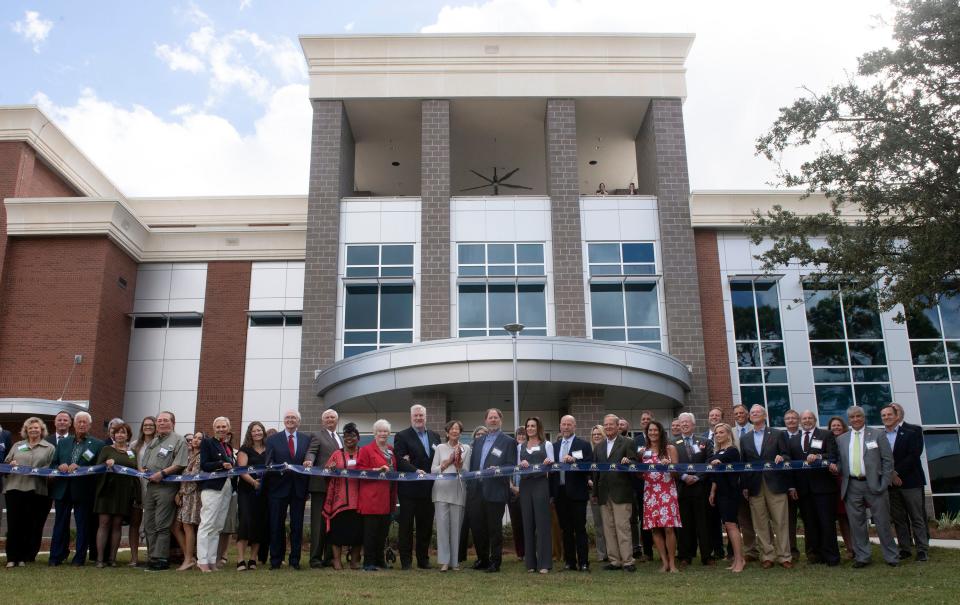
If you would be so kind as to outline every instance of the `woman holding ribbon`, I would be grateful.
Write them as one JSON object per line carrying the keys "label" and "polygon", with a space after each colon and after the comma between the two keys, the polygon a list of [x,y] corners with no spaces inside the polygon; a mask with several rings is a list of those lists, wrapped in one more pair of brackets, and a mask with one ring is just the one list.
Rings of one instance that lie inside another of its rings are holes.
{"label": "woman holding ribbon", "polygon": [[[173,532],[183,552],[183,562],[177,571],[186,571],[196,566],[197,561],[194,555],[196,539],[196,531],[200,521],[200,513],[201,501],[197,481],[185,481],[180,483],[180,488],[174,499],[178,510]],[[199,448],[204,437],[202,432],[198,432],[193,435],[188,435],[186,439],[188,446],[188,463],[183,472],[184,475],[194,475],[200,473],[200,457]]]}
{"label": "woman holding ribbon", "polygon": [[[523,519],[525,563],[528,572],[548,573],[552,566],[551,513],[550,506],[549,481],[545,467],[543,473],[521,475],[519,482],[519,497]],[[546,440],[541,421],[538,417],[530,417],[525,422],[526,442],[518,445],[518,467],[524,469],[540,466],[549,467],[554,461],[553,444]]]}
{"label": "woman holding ribbon", "polygon": [[[734,572],[742,572],[745,565],[741,535],[737,520],[739,504],[743,496],[739,481],[740,473],[726,472],[711,475],[712,483],[709,496],[710,505],[716,507],[733,549],[734,559],[729,569]],[[741,462],[741,455],[735,443],[733,429],[729,424],[719,423],[714,428],[714,454],[708,461],[710,465],[715,467]]]}
{"label": "woman holding ribbon", "polygon": [[[238,523],[237,542],[238,556],[237,571],[256,570],[256,554],[260,544],[269,543],[268,531],[269,525],[267,494],[262,488],[263,475],[243,474],[238,482]],[[237,455],[238,467],[263,466],[266,462],[266,429],[260,421],[253,421],[248,427],[242,444]]]}
{"label": "woman holding ribbon", "polygon": [[[662,561],[661,572],[679,572],[675,561],[676,547],[676,537],[674,529],[681,527],[677,491],[673,472],[649,471],[644,473],[643,529],[652,531],[655,545]],[[678,460],[678,453],[674,445],[668,443],[663,425],[656,421],[652,421],[648,424],[645,434],[647,446],[640,451],[641,462],[645,464],[669,464]]]}
{"label": "woman holding ribbon", "polygon": [[[386,567],[384,551],[391,515],[397,503],[396,481],[362,479],[358,489],[358,511],[362,518],[364,536],[363,545],[363,571],[376,571]],[[356,466],[358,470],[371,471],[376,474],[396,471],[396,459],[392,446],[387,443],[391,430],[390,423],[384,419],[379,419],[373,424],[374,440],[359,450]]]}
{"label": "woman holding ribbon", "polygon": [[[328,479],[323,515],[326,522],[327,541],[331,544],[333,568],[337,570],[343,570],[342,553],[346,547],[349,551],[349,560],[351,569],[358,569],[360,565],[360,552],[364,536],[362,519],[358,511],[359,489],[360,483],[358,479],[335,477]],[[358,444],[360,435],[355,423],[347,423],[342,430],[343,448],[333,452],[324,467],[331,470],[356,470],[359,451]]]}
{"label": "woman holding ribbon", "polygon": [[[114,566],[121,537],[123,520],[129,518],[135,505],[139,505],[141,497],[141,483],[138,477],[108,472],[98,477],[93,508],[93,512],[99,515],[98,519],[99,523],[96,537],[97,547],[97,558],[96,567]],[[113,443],[102,448],[96,461],[97,465],[103,464],[111,469],[118,466],[137,470],[137,456],[129,442],[132,431],[128,423],[113,424],[110,435]]]}
{"label": "woman holding ribbon", "polygon": [[[204,572],[216,571],[220,533],[226,521],[235,484],[235,478],[222,477],[202,481],[199,487],[201,504],[199,525],[197,533],[198,568]],[[200,447],[200,470],[207,473],[231,471],[236,463],[236,457],[232,446],[229,442],[230,422],[228,418],[220,416],[214,420],[212,425],[214,436],[202,440]]]}
{"label": "woman holding ribbon", "polygon": [[[8,531],[6,544],[7,568],[22,567],[28,562],[33,562],[39,550],[44,527],[50,508],[50,502],[47,496],[47,477],[11,474],[4,479],[4,492],[6,499]],[[5,459],[6,464],[41,468],[48,467],[54,456],[54,446],[45,440],[48,431],[43,421],[36,417],[29,417],[22,425],[21,436],[22,440],[14,444]]]}
{"label": "woman holding ribbon", "polygon": [[[435,508],[438,560],[441,566],[439,571],[460,570],[458,556],[461,525],[463,521],[466,501],[466,490],[462,478],[447,480],[438,480],[434,482],[432,496]],[[456,474],[469,465],[471,447],[459,443],[460,436],[463,430],[463,424],[458,420],[452,420],[445,425],[447,441],[436,447],[430,471],[435,474]]]}

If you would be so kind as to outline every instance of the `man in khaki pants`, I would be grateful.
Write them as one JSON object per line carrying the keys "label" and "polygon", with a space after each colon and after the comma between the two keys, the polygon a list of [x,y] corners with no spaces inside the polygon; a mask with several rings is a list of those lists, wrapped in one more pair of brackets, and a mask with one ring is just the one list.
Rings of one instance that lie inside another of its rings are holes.
{"label": "man in khaki pants", "polygon": [[[630,518],[632,514],[633,488],[629,473],[611,472],[594,473],[594,483],[603,521],[603,528],[609,562],[604,569],[609,570],[625,570],[629,572],[635,572],[630,522]],[[626,464],[635,461],[635,453],[632,440],[619,434],[618,417],[609,413],[603,420],[603,427],[606,440],[597,445],[594,451],[594,462],[599,463]]]}
{"label": "man in khaki pants", "polygon": [[[741,480],[745,486],[744,496],[749,498],[751,515],[763,568],[768,569],[778,563],[783,567],[789,569],[793,567],[789,539],[788,508],[788,497],[796,499],[796,491],[793,487],[791,471],[744,472]],[[750,420],[754,429],[739,441],[743,462],[755,464],[778,463],[788,458],[788,444],[781,431],[769,427],[766,423],[766,411],[763,406],[755,405],[750,409]]]}

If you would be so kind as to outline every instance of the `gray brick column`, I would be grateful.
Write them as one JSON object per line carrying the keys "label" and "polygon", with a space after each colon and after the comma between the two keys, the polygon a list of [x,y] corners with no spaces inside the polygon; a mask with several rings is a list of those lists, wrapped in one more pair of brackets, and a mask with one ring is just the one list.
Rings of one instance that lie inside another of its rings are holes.
{"label": "gray brick column", "polygon": [[426,425],[429,430],[433,430],[439,433],[442,438],[445,434],[444,428],[448,420],[447,403],[447,397],[446,393],[438,391],[431,391],[429,392],[414,392],[411,404],[417,403],[424,406],[427,410],[427,421]]}
{"label": "gray brick column", "polygon": [[569,392],[567,403],[567,413],[575,418],[577,424],[576,435],[588,440],[593,426],[601,424],[606,411],[603,403],[604,393],[603,389],[575,389]]}
{"label": "gray brick column", "polygon": [[309,179],[304,282],[299,404],[304,430],[313,430],[320,427],[320,415],[325,407],[314,391],[314,372],[333,363],[335,358],[337,279],[339,240],[339,203],[342,196],[349,195],[353,188],[354,141],[342,101],[313,100],[313,122]]}
{"label": "gray brick column", "polygon": [[666,315],[670,353],[692,367],[692,390],[687,396],[685,409],[695,414],[698,419],[705,418],[708,410],[708,399],[695,240],[690,215],[689,202],[690,196],[682,108],[680,98],[652,99],[637,137],[638,187],[642,193],[655,194],[658,200],[661,251]]}
{"label": "gray brick column", "polygon": [[425,341],[451,337],[450,266],[450,100],[423,100],[421,104],[421,235],[420,258],[420,340]]}
{"label": "gray brick column", "polygon": [[554,303],[556,336],[586,337],[586,330],[583,279],[579,183],[577,161],[576,109],[574,99],[548,99],[545,120],[547,190],[551,200],[551,217]]}

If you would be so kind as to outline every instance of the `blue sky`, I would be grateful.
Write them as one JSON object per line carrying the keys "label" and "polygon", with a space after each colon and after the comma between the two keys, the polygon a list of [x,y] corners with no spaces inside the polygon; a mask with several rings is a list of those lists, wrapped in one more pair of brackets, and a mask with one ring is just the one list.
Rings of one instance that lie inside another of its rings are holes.
{"label": "blue sky", "polygon": [[459,31],[580,31],[693,32],[698,36],[687,63],[689,96],[684,107],[692,186],[696,189],[763,189],[774,173],[769,163],[753,156],[753,141],[776,116],[777,109],[802,94],[802,84],[817,90],[844,79],[860,53],[889,43],[889,28],[875,18],[892,12],[883,0],[732,1],[680,0],[475,0],[471,2],[354,0],[350,2],[251,0],[144,2],[121,1],[7,0],[0,4],[0,51],[5,69],[0,104],[38,104],[127,195],[301,194],[306,192],[309,122],[305,68],[297,36],[301,34],[396,33]]}

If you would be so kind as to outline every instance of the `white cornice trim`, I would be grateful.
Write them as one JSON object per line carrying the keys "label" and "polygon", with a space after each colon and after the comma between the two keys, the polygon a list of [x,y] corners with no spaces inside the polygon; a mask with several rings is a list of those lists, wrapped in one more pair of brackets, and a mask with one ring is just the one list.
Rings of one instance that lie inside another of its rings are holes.
{"label": "white cornice trim", "polygon": [[[802,200],[803,191],[763,190],[703,190],[691,192],[690,200],[691,224],[695,228],[742,229],[754,220],[754,211],[766,212],[779,205],[802,216],[808,216],[831,211],[831,206],[825,195],[819,193]],[[850,210],[843,213],[844,218],[853,221],[863,217],[863,214]]]}

